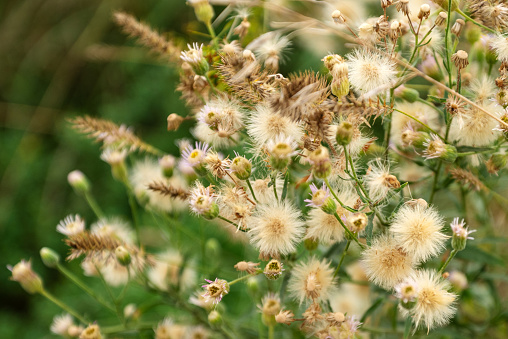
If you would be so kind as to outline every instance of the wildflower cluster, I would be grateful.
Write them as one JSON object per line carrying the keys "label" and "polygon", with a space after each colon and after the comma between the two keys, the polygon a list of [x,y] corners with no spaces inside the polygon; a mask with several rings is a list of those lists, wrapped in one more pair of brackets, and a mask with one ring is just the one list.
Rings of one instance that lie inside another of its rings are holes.
{"label": "wildflower cluster", "polygon": [[[167,125],[171,134],[187,119],[194,122],[190,132],[195,140],[177,140],[180,153],[172,156],[143,142],[129,128],[89,117],[71,120],[76,129],[103,143],[102,159],[111,166],[112,177],[127,189],[134,224],[106,216],[91,194],[91,183],[80,171],[69,174],[69,183],[87,200],[99,219],[89,229],[80,215],[66,217],[57,227],[70,249],[69,261],[82,257],[83,274],[100,278],[108,286],[121,286],[138,285],[148,293],[158,295],[178,310],[151,325],[156,338],[244,337],[244,332],[263,331],[253,320],[239,327],[231,320],[234,315],[222,304],[234,303],[243,285],[248,291],[252,311],[256,306],[270,339],[294,330],[316,338],[354,338],[369,332],[383,333],[390,323],[395,333],[408,335],[447,325],[456,314],[460,291],[468,287],[465,271],[445,272],[452,259],[473,240],[466,225],[476,223],[469,209],[483,209],[490,198],[506,210],[508,200],[496,191],[496,182],[506,173],[508,129],[508,40],[501,31],[507,27],[508,8],[496,2],[467,1],[470,17],[453,1],[381,0],[378,17],[362,17],[361,3],[347,2],[317,18],[273,2],[228,2],[228,7],[215,18],[214,0],[187,0],[211,38],[179,48],[127,14],[116,13],[115,20],[140,43],[166,56],[180,72],[178,89],[189,110],[168,116]],[[147,306],[129,304],[120,312],[121,299],[105,300],[67,270],[47,248],[41,256],[46,265],[57,268],[123,321],[118,326],[101,319],[86,319],[46,292],[39,277],[25,260],[12,268],[12,278],[30,293],[43,293],[71,314],[56,317],[50,331],[65,337],[93,338],[147,330],[139,319],[154,319]],[[349,52],[316,57],[323,62],[320,70],[286,74],[278,73],[289,54],[292,38],[316,30],[326,35],[336,34],[352,46]],[[168,241],[161,252],[154,251],[153,230],[147,223],[160,227],[160,237]],[[231,251],[230,242],[242,247],[242,258],[221,258],[220,251]],[[220,245],[208,232],[225,233],[229,239]],[[482,206],[467,203],[468,199],[482,199]],[[256,6],[261,6],[266,15],[258,18]],[[180,235],[192,240],[186,249]],[[271,23],[275,30],[259,31]],[[136,151],[144,151],[148,155],[136,158]],[[499,68],[499,78],[494,79],[495,68]],[[456,267],[467,271],[467,263]],[[241,318],[253,317],[248,311]]]}

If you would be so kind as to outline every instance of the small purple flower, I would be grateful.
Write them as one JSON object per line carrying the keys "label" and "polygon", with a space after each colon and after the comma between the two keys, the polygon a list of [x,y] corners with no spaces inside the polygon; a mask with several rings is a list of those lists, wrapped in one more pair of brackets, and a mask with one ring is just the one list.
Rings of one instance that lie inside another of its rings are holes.
{"label": "small purple flower", "polygon": [[311,192],[310,194],[312,198],[310,199],[305,199],[304,201],[308,203],[306,206],[321,208],[325,203],[330,196],[330,192],[328,188],[324,183],[321,188],[319,190],[315,184],[311,184],[310,186]]}
{"label": "small purple flower", "polygon": [[477,231],[475,230],[470,230],[469,231],[467,227],[464,227],[466,224],[464,220],[460,221],[460,223],[459,224],[459,219],[457,216],[450,225],[454,235],[460,238],[471,240],[474,240],[474,238],[469,236],[469,234],[470,234]]}
{"label": "small purple flower", "polygon": [[223,296],[229,293],[229,284],[225,280],[217,278],[213,281],[206,279],[205,280],[209,283],[201,286],[207,291],[201,296],[208,301],[213,301],[213,304],[217,304],[221,301]]}

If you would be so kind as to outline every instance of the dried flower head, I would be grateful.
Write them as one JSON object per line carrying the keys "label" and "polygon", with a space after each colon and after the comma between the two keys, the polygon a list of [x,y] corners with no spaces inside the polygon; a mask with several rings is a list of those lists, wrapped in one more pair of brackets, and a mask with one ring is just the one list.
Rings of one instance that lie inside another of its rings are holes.
{"label": "dried flower head", "polygon": [[362,253],[362,262],[369,280],[386,289],[391,289],[406,277],[413,272],[416,263],[412,255],[405,251],[394,238],[388,235],[381,235],[375,239],[371,247],[366,250]]}
{"label": "dried flower head", "polygon": [[441,232],[444,225],[443,219],[439,214],[434,207],[430,206],[426,208],[418,205],[413,207],[408,205],[403,205],[397,212],[389,229],[397,244],[407,253],[414,257],[417,262],[425,261],[434,256],[438,255],[444,247],[447,236]]}
{"label": "dried flower head", "polygon": [[11,272],[11,280],[16,281],[20,284],[25,291],[31,294],[37,293],[41,293],[43,290],[43,286],[42,281],[38,274],[33,271],[30,261],[21,260],[20,262],[13,267],[9,265],[7,267]]}
{"label": "dried flower head", "polygon": [[229,293],[229,284],[224,280],[217,278],[213,281],[206,279],[205,280],[209,283],[202,286],[206,291],[203,295],[204,299],[212,300],[214,304],[218,304],[222,300],[223,296]]}
{"label": "dried flower head", "polygon": [[279,278],[284,270],[283,265],[283,263],[275,259],[272,259],[265,267],[264,271],[263,272],[267,278],[271,280],[275,280]]}
{"label": "dried flower head", "polygon": [[300,263],[293,268],[291,277],[289,283],[289,290],[293,298],[301,304],[306,300],[308,301],[317,302],[327,300],[335,289],[335,284],[333,280],[333,270],[327,261],[321,261],[314,257],[305,262]]}
{"label": "dried flower head", "polygon": [[250,219],[250,229],[248,233],[252,245],[260,251],[260,258],[266,258],[273,257],[277,258],[281,255],[285,255],[295,251],[297,242],[302,238],[304,231],[304,223],[301,219],[301,212],[297,209],[289,202],[284,201],[271,205],[258,205],[255,212]]}
{"label": "dried flower head", "polygon": [[384,199],[391,190],[395,189],[400,188],[400,183],[396,177],[390,173],[390,168],[388,163],[385,163],[378,159],[369,163],[369,169],[366,174],[364,178],[366,187],[372,200],[376,201],[380,201]]}
{"label": "dried flower head", "polygon": [[281,309],[277,315],[275,317],[276,322],[282,324],[290,325],[294,321],[294,316],[293,312],[289,310],[285,310]]}
{"label": "dried flower head", "polygon": [[248,274],[252,274],[258,271],[259,269],[259,263],[249,262],[243,261],[241,261],[234,265],[234,268],[238,270],[238,271],[247,272]]}

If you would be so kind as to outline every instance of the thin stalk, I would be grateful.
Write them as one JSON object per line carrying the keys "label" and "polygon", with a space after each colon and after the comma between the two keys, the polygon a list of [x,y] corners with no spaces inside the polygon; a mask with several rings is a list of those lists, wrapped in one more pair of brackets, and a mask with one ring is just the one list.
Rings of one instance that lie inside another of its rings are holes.
{"label": "thin stalk", "polygon": [[86,191],[85,193],[84,191],[84,196],[87,202],[94,213],[99,219],[104,217],[104,214],[102,210],[99,206],[97,202],[93,196],[90,192]]}
{"label": "thin stalk", "polygon": [[442,163],[443,163],[442,160],[439,160],[438,168],[437,168],[433,183],[432,188],[431,194],[429,198],[429,203],[430,205],[433,201],[437,188],[438,179],[441,171]]}
{"label": "thin stalk", "polygon": [[44,289],[39,293],[61,308],[65,311],[73,316],[85,325],[89,323],[86,319],[79,314],[69,306],[64,303]]}
{"label": "thin stalk", "polygon": [[445,54],[447,67],[446,68],[448,73],[449,79],[448,78],[449,84],[448,88],[449,87],[451,90],[452,86],[452,82],[451,61],[450,40],[451,18],[451,14],[452,0],[449,0],[448,3],[447,20],[447,24],[445,32]]}
{"label": "thin stalk", "polygon": [[230,282],[228,282],[229,287],[230,286],[239,282],[245,280],[249,278],[257,275],[263,272],[263,270],[257,270],[255,273],[247,275],[244,276],[236,279]]}
{"label": "thin stalk", "polygon": [[338,265],[336,269],[333,277],[335,278],[337,276],[341,266],[345,258],[347,252],[351,243],[351,241],[352,240],[348,239],[346,245],[346,246],[343,252],[340,260]]}
{"label": "thin stalk", "polygon": [[255,195],[254,191],[252,187],[249,179],[246,179],[247,184],[249,188],[249,189],[251,192],[253,198],[256,203],[258,202]]}
{"label": "thin stalk", "polygon": [[275,172],[272,177],[272,180],[273,184],[272,184],[274,192],[275,197],[277,201],[279,200],[277,191],[276,186],[276,178],[277,174]]}
{"label": "thin stalk", "polygon": [[88,286],[72,273],[65,268],[60,264],[57,264],[56,268],[64,275],[76,285],[86,293],[93,298],[102,305],[107,308],[114,312],[116,312],[115,308],[110,304],[108,303],[99,296],[95,294],[95,292],[90,288]]}
{"label": "thin stalk", "polygon": [[138,212],[136,202],[134,195],[129,187],[127,187],[129,204],[130,205],[131,213],[133,218],[135,229],[138,246],[140,246],[141,242],[140,235],[140,226]]}
{"label": "thin stalk", "polygon": [[494,34],[498,34],[498,32],[492,29],[481,24],[473,19],[467,15],[461,10],[458,8],[454,10],[461,15],[468,21],[469,21],[478,26]]}
{"label": "thin stalk", "polygon": [[103,275],[102,274],[102,273],[97,265],[95,265],[97,273],[105,288],[111,300],[115,306],[117,317],[118,317],[120,321],[124,322],[125,320],[118,304],[111,290],[111,289],[105,280]]}
{"label": "thin stalk", "polygon": [[239,225],[232,221],[220,215],[217,216],[217,217],[222,220],[231,224],[232,225],[233,225],[238,228],[239,228]]}
{"label": "thin stalk", "polygon": [[324,181],[327,186],[332,194],[336,200],[341,206],[349,211],[354,213],[358,211],[354,209],[353,209],[346,205],[342,203],[342,202],[338,197],[329,183],[328,179],[326,178],[325,177]]}
{"label": "thin stalk", "polygon": [[438,132],[437,132],[429,126],[418,119],[406,113],[394,108],[393,110],[398,112],[404,115],[417,122],[426,128],[434,134],[435,134],[438,136],[443,140],[445,139],[441,136],[440,136]]}
{"label": "thin stalk", "polygon": [[274,327],[271,323],[268,327],[268,339],[274,339]]}
{"label": "thin stalk", "polygon": [[439,270],[439,275],[441,275],[444,271],[448,265],[458,252],[458,250],[454,249],[453,249],[450,254],[446,261],[443,264]]}

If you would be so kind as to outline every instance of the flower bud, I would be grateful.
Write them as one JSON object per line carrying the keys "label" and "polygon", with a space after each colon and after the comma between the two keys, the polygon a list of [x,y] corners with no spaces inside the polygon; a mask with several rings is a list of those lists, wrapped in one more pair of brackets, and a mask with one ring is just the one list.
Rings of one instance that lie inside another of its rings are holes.
{"label": "flower bud", "polygon": [[246,283],[248,291],[252,294],[254,294],[254,295],[258,293],[260,288],[259,283],[259,279],[258,281],[257,277],[253,276],[253,277],[248,278]]}
{"label": "flower bud", "polygon": [[354,132],[354,128],[352,124],[347,121],[343,121],[338,125],[336,135],[336,140],[338,144],[343,146],[347,145],[351,142]]}
{"label": "flower bud", "polygon": [[469,231],[465,225],[464,219],[460,223],[457,216],[450,225],[453,233],[452,240],[452,249],[459,251],[465,249],[467,240],[473,240],[474,238],[468,236],[476,230]]}
{"label": "flower bud", "polygon": [[219,328],[222,324],[223,320],[221,315],[217,310],[213,310],[209,313],[208,317],[208,321],[211,327],[214,328]]}
{"label": "flower bud", "polygon": [[206,24],[210,24],[214,16],[214,11],[208,0],[201,0],[197,1],[191,1],[190,3],[191,5],[194,9],[196,17],[199,21]]}
{"label": "flower bud", "polygon": [[276,259],[272,259],[265,267],[265,268],[263,272],[267,278],[271,280],[275,280],[279,278],[284,270],[283,268],[283,264],[277,260]]}
{"label": "flower bud", "polygon": [[219,214],[219,207],[217,203],[213,202],[210,205],[209,209],[203,212],[202,216],[206,219],[208,220],[212,220],[216,218]]}
{"label": "flower bud", "polygon": [[341,98],[345,96],[349,93],[349,89],[350,85],[348,77],[346,76],[347,77],[338,78],[333,80],[331,86],[331,90],[333,95],[340,99]]}
{"label": "flower bud", "polygon": [[418,292],[418,286],[414,280],[409,278],[395,286],[395,295],[399,300],[402,307],[407,310],[414,308],[417,302]]}
{"label": "flower bud", "polygon": [[172,177],[176,161],[175,162],[175,157],[171,155],[166,155],[159,159],[159,164],[162,170],[163,175],[167,178],[168,178]]}
{"label": "flower bud", "polygon": [[82,172],[78,170],[75,170],[69,173],[67,178],[69,183],[77,192],[81,193],[88,192],[90,189],[90,185],[89,181],[86,177]]}
{"label": "flower bud", "polygon": [[413,146],[418,149],[422,149],[425,148],[424,144],[430,137],[429,133],[418,131],[413,131],[412,129],[408,129],[404,131],[403,131],[401,135],[401,140],[404,146]]}
{"label": "flower bud", "polygon": [[313,173],[316,178],[323,179],[327,178],[331,173],[332,171],[332,165],[330,160],[328,159],[324,159],[324,160],[314,163],[312,169],[313,169]]}
{"label": "flower bud", "polygon": [[338,10],[334,10],[332,13],[332,17],[333,21],[337,24],[341,24],[345,23],[346,20],[342,13]]}
{"label": "flower bud", "polygon": [[167,118],[167,130],[170,131],[174,131],[178,130],[178,129],[183,121],[184,121],[184,118],[179,115],[175,113],[171,113]]}
{"label": "flower bud", "polygon": [[505,154],[493,154],[490,159],[486,162],[486,166],[489,173],[493,174],[497,174],[498,171],[506,166],[507,162],[507,155]]}
{"label": "flower bud", "polygon": [[285,169],[289,165],[293,151],[293,150],[290,144],[286,142],[275,142],[270,149],[270,155],[271,153],[270,162],[271,166],[275,169],[281,171]]}
{"label": "flower bud", "polygon": [[231,172],[235,174],[235,176],[239,178],[241,180],[245,180],[249,178],[251,174],[252,166],[251,162],[249,160],[242,156],[237,156],[231,161],[230,168]]}
{"label": "flower bud", "polygon": [[205,254],[207,258],[216,258],[220,257],[221,253],[221,246],[219,242],[216,238],[209,238],[205,243]]}
{"label": "flower bud", "polygon": [[96,324],[90,324],[86,329],[85,328],[81,334],[80,333],[79,339],[102,339],[102,334],[101,334],[99,326]]}
{"label": "flower bud", "polygon": [[47,267],[51,268],[55,268],[59,262],[60,260],[60,256],[53,250],[49,248],[45,247],[40,250],[40,255],[43,262]]}
{"label": "flower bud", "polygon": [[125,159],[127,155],[127,150],[106,149],[101,155],[101,159],[109,164],[111,167],[112,174],[114,178],[121,182],[126,182],[128,179],[127,168],[125,163]]}
{"label": "flower bud", "polygon": [[419,97],[419,93],[417,90],[410,88],[406,87],[402,85],[395,89],[394,93],[395,97],[404,99],[405,100],[411,103],[415,102]]}
{"label": "flower bud", "polygon": [[118,246],[115,250],[115,255],[118,262],[123,266],[128,266],[131,262],[131,257],[129,252],[122,246]]}
{"label": "flower bud", "polygon": [[14,266],[15,267],[8,266],[8,269],[12,272],[11,280],[19,282],[22,287],[26,291],[31,294],[37,293],[41,293],[43,291],[43,287],[41,278],[32,270],[30,261],[23,260]]}

